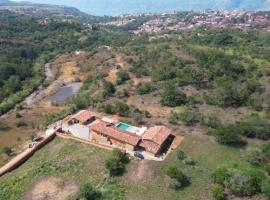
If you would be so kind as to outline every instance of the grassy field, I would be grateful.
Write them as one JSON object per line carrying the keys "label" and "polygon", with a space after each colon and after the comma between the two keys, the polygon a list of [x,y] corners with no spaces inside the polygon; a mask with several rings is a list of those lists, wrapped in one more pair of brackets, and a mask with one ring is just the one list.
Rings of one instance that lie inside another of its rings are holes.
{"label": "grassy field", "polygon": [[[231,164],[236,163],[245,164],[243,157],[243,150],[221,146],[209,140],[202,140],[187,136],[179,148],[187,153],[187,155],[196,160],[197,164],[194,166],[185,165],[176,158],[176,152],[172,152],[164,162],[142,161],[133,160],[128,166],[127,171],[124,176],[115,179],[117,183],[104,187],[108,190],[112,190],[115,192],[108,192],[108,199],[128,199],[132,200],[147,199],[163,200],[184,199],[190,200],[201,199],[211,199],[209,192],[209,188],[211,184],[211,179],[210,175],[217,165],[222,164]],[[107,172],[104,166],[104,162],[108,157],[110,153],[101,149],[69,140],[57,138],[38,152],[22,166],[11,173],[6,175],[0,179],[0,199],[16,200],[21,198],[27,193],[32,190],[34,185],[42,178],[51,177],[57,177],[63,181],[68,180],[72,180],[77,187],[83,183],[89,182],[98,187],[103,187],[104,181],[107,177]],[[172,164],[178,165],[191,179],[191,185],[183,190],[175,191],[168,187],[169,179],[165,174],[165,169]]]}

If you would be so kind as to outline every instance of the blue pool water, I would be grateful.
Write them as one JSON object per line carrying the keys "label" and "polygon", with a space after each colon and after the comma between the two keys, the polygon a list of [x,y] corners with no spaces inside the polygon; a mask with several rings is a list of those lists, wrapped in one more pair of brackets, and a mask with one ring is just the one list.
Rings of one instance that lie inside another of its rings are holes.
{"label": "blue pool water", "polygon": [[127,131],[128,130],[130,126],[126,124],[122,123],[119,123],[117,126],[117,128]]}

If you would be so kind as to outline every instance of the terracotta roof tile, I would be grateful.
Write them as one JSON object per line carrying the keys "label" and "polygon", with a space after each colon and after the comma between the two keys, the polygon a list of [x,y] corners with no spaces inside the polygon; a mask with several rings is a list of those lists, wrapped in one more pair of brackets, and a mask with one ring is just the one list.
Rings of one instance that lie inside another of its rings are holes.
{"label": "terracotta roof tile", "polygon": [[98,121],[100,122],[94,123],[91,126],[90,124],[90,129],[96,132],[101,133],[105,135],[121,142],[129,144],[135,146],[137,145],[141,138],[135,134],[124,131],[121,130],[115,127],[114,125],[106,123],[107,122]]}
{"label": "terracotta roof tile", "polygon": [[92,118],[93,117],[95,117],[95,115],[91,112],[87,110],[83,110],[79,112],[72,117],[72,118],[77,120],[82,123],[83,123]]}
{"label": "terracotta roof tile", "polygon": [[162,145],[167,138],[168,138],[171,133],[171,130],[168,128],[164,126],[156,126],[148,129],[142,137],[143,140],[147,140],[152,141],[157,144],[160,145]]}

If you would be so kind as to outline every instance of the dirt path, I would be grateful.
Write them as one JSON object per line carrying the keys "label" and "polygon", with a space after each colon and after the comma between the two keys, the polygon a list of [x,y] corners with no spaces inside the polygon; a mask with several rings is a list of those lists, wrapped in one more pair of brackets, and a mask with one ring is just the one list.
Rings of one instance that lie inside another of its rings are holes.
{"label": "dirt path", "polygon": [[134,169],[130,170],[128,170],[132,172],[127,175],[128,180],[134,183],[139,183],[146,182],[146,181],[151,179],[152,173],[152,171],[149,165],[148,161],[144,160],[140,160],[134,167]]}

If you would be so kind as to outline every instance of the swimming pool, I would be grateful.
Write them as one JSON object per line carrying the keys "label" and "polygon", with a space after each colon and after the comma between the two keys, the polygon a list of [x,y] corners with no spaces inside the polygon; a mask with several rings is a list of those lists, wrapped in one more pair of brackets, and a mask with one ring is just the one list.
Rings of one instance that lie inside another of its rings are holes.
{"label": "swimming pool", "polygon": [[130,126],[124,123],[119,123],[117,126],[117,128],[122,129],[120,130],[128,131],[130,127]]}
{"label": "swimming pool", "polygon": [[126,124],[126,123],[121,122],[117,124],[116,127],[122,130],[132,133],[136,134],[141,136],[147,129],[146,127],[141,127],[141,128]]}

